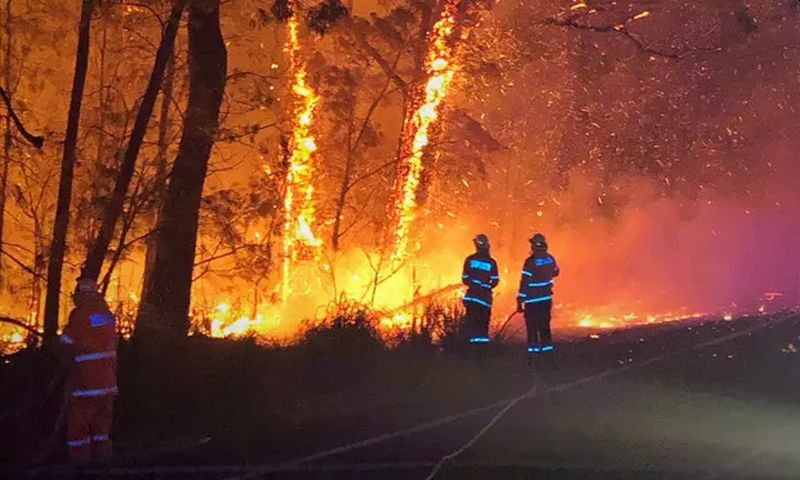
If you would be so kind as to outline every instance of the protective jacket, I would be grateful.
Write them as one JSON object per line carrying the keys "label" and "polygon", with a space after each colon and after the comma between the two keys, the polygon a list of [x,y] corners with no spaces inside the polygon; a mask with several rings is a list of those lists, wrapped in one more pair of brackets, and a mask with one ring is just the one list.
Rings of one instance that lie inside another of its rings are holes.
{"label": "protective jacket", "polygon": [[499,281],[499,275],[496,261],[490,255],[488,251],[481,250],[467,257],[464,263],[462,277],[463,283],[468,286],[464,299],[465,302],[471,302],[489,308],[492,306],[492,289],[498,285]]}
{"label": "protective jacket", "polygon": [[518,296],[518,300],[524,304],[530,304],[552,300],[553,294],[552,286],[554,278],[559,275],[559,268],[554,257],[545,251],[534,251],[532,255],[527,258],[523,266]]}
{"label": "protective jacket", "polygon": [[104,301],[99,298],[95,300],[85,302],[78,306],[71,312],[68,322],[61,336],[61,342],[68,346],[69,355],[71,356],[69,386],[71,396],[77,398],[117,395],[116,372],[117,338],[115,332],[115,318]]}

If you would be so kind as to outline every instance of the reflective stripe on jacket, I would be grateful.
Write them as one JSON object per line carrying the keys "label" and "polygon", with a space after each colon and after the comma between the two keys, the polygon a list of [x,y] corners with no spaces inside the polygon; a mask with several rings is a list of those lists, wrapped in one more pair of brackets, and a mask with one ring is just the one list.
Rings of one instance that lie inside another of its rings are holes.
{"label": "reflective stripe on jacket", "polygon": [[559,275],[559,268],[554,257],[548,253],[536,251],[531,256],[527,258],[523,266],[520,283],[518,297],[519,301],[526,304],[541,302],[551,300],[553,296],[553,279]]}
{"label": "reflective stripe on jacket", "polygon": [[71,312],[68,322],[61,335],[61,342],[67,346],[71,357],[69,387],[73,397],[91,397],[117,394],[116,377],[117,338],[115,331],[115,319],[105,302],[99,299],[79,305]]}
{"label": "reflective stripe on jacket", "polygon": [[499,281],[499,275],[496,261],[486,252],[480,251],[467,257],[464,263],[462,277],[462,282],[468,287],[464,297],[464,301],[478,304],[487,307],[491,307],[492,303],[492,289],[498,285]]}

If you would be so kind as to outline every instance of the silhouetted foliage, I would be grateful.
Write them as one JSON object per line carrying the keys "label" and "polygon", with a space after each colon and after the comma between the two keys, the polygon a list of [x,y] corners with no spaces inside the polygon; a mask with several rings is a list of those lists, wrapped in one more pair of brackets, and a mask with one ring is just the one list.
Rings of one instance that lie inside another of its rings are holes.
{"label": "silhouetted foliage", "polygon": [[279,21],[286,21],[292,16],[294,12],[290,2],[287,0],[276,0],[270,10],[273,16]]}
{"label": "silhouetted foliage", "polygon": [[342,4],[340,0],[324,0],[322,3],[310,9],[307,15],[307,21],[309,28],[321,35],[325,34],[339,19],[348,15],[348,9]]}

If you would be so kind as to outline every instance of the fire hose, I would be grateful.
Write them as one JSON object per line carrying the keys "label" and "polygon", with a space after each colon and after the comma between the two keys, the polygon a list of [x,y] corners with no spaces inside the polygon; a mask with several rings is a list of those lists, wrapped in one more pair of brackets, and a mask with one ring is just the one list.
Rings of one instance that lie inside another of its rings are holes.
{"label": "fire hose", "polygon": [[515,310],[509,315],[508,315],[506,319],[499,329],[495,335],[497,337],[502,337],[503,334],[505,330],[509,324],[512,318],[519,313],[521,313],[517,310]]}

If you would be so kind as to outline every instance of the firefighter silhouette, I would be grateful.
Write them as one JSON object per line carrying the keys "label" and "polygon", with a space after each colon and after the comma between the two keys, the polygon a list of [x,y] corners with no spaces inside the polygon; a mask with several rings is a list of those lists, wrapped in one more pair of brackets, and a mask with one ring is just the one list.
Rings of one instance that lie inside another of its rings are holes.
{"label": "firefighter silhouette", "polygon": [[492,290],[499,284],[499,275],[496,261],[491,257],[489,239],[485,234],[479,234],[472,240],[477,251],[466,258],[463,268],[462,281],[467,287],[463,300],[466,311],[463,327],[471,344],[489,343],[488,333],[493,297]]}
{"label": "firefighter silhouette", "polygon": [[524,312],[527,334],[527,347],[530,354],[552,353],[556,347],[553,345],[550,325],[552,316],[553,282],[555,277],[559,275],[559,268],[554,257],[548,251],[548,246],[544,235],[538,232],[530,239],[531,253],[523,265],[517,301],[517,311]]}

